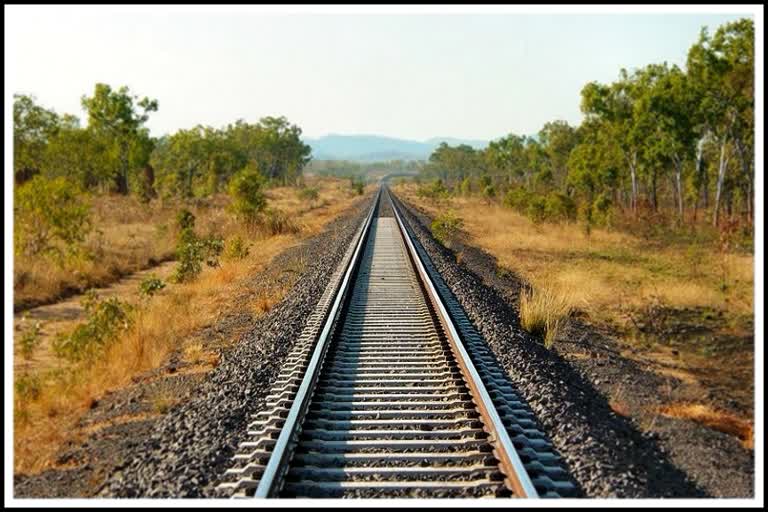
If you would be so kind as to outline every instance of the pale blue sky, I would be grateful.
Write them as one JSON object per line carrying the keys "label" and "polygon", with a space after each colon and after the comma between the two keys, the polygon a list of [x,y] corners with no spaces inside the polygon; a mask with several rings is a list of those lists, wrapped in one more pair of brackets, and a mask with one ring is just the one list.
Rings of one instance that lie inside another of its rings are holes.
{"label": "pale blue sky", "polygon": [[535,134],[545,121],[560,119],[580,123],[579,92],[586,81],[614,81],[621,67],[632,68],[663,61],[684,65],[687,51],[704,24],[714,31],[719,24],[748,15],[704,14],[571,14],[357,15],[265,14],[231,7],[225,11],[171,12],[154,8],[119,9],[5,8],[6,76],[14,92],[33,93],[44,106],[83,117],[78,100],[99,81],[116,86],[127,84],[135,93],[158,99],[160,107],[148,124],[155,136],[199,123],[219,127],[240,117],[253,122],[266,115],[285,115],[309,136],[337,133],[375,134],[423,140],[435,136],[490,139],[509,133]]}

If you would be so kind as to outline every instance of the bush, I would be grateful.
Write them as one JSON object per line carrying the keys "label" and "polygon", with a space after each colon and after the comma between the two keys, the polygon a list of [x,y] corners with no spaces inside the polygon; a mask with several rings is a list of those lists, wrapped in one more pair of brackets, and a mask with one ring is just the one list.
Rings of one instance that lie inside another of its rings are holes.
{"label": "bush", "polygon": [[494,186],[489,184],[483,189],[483,195],[486,200],[490,202],[496,195],[496,190]]}
{"label": "bush", "polygon": [[302,201],[308,202],[312,203],[317,200],[319,196],[319,190],[315,187],[305,187],[298,190],[298,198]]}
{"label": "bush", "polygon": [[427,198],[435,200],[447,198],[450,194],[441,179],[437,179],[427,185],[420,185],[417,190],[417,195],[423,198]]}
{"label": "bush", "polygon": [[91,360],[100,354],[122,332],[129,328],[132,322],[133,312],[132,306],[119,300],[115,297],[103,300],[99,299],[95,291],[91,290],[86,295],[82,303],[87,316],[86,321],[80,324],[68,335],[59,335],[53,343],[53,349],[58,356],[73,362]]}
{"label": "bush", "polygon": [[241,260],[245,258],[249,255],[249,244],[246,244],[244,240],[239,236],[235,236],[226,241],[223,253],[223,257],[228,260]]}
{"label": "bush", "polygon": [[460,193],[464,196],[469,196],[471,193],[471,178],[468,176],[462,180],[460,187]]}
{"label": "bush", "polygon": [[38,175],[16,189],[14,210],[15,234],[15,253],[31,256],[47,253],[52,253],[57,256],[74,255],[80,252],[81,246],[92,227],[90,206],[79,189],[64,178],[48,179]]}
{"label": "bush", "polygon": [[261,225],[265,232],[271,236],[282,234],[291,234],[299,232],[299,228],[289,215],[281,210],[272,208],[268,208],[261,220]]}
{"label": "bush", "polygon": [[154,295],[161,290],[165,288],[166,285],[163,281],[153,274],[152,274],[141,281],[139,287],[140,295],[146,297],[150,297]]}
{"label": "bush", "polygon": [[204,260],[208,266],[215,267],[219,265],[218,259],[224,248],[223,238],[214,235],[204,238],[198,238],[191,229],[187,229],[182,232],[183,236],[178,245],[176,254],[178,262],[174,273],[173,280],[178,283],[192,281],[199,275],[202,270],[202,265]]}
{"label": "bush", "polygon": [[266,198],[263,192],[264,178],[253,166],[248,166],[232,178],[229,184],[228,191],[232,199],[231,208],[234,212],[246,222],[251,223],[255,222],[266,206]]}
{"label": "bush", "polygon": [[350,186],[356,195],[362,195],[364,191],[364,183],[362,179],[354,177],[350,178]]}
{"label": "bush", "polygon": [[[39,345],[41,341],[40,337],[41,327],[41,322],[37,321],[28,329],[24,331],[20,338],[20,345],[22,357],[26,360],[30,360],[35,350]],[[23,320],[25,324],[27,319],[25,316]]]}
{"label": "bush", "polygon": [[16,376],[14,386],[16,394],[16,402],[24,402],[39,398],[42,388],[42,381],[39,375],[25,372]]}
{"label": "bush", "polygon": [[532,195],[528,201],[527,207],[525,211],[526,216],[530,218],[533,222],[537,223],[546,220],[546,200],[542,196],[536,195]]}
{"label": "bush", "polygon": [[431,224],[431,231],[436,240],[447,247],[451,246],[463,224],[463,220],[455,215],[452,211],[448,211],[436,217]]}
{"label": "bush", "polygon": [[509,189],[506,194],[503,201],[507,207],[523,212],[527,210],[531,195],[525,188],[519,187],[515,188]]}
{"label": "bush", "polygon": [[177,225],[180,231],[183,231],[187,229],[193,229],[195,225],[196,220],[194,215],[190,211],[186,209],[181,209],[177,214]]}
{"label": "bush", "polygon": [[545,217],[550,221],[568,221],[576,219],[576,204],[572,198],[564,194],[556,192],[552,192],[547,195],[545,203]]}

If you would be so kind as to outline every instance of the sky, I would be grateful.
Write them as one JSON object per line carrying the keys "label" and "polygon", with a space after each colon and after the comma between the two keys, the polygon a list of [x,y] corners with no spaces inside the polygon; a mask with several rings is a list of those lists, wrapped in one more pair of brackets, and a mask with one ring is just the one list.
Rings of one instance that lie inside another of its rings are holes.
{"label": "sky", "polygon": [[294,14],[258,11],[252,7],[181,9],[148,6],[71,8],[44,6],[5,6],[6,92],[33,94],[43,106],[85,118],[80,106],[80,96],[91,93],[96,82],[129,86],[133,93],[157,99],[160,107],[147,124],[155,137],[199,124],[221,127],[240,118],[253,122],[266,115],[284,115],[310,138],[332,133],[380,135],[421,140],[439,136],[489,140],[510,133],[535,134],[546,121],[560,119],[579,124],[580,89],[589,81],[609,82],[617,79],[621,67],[629,69],[662,62],[684,66],[688,48],[696,41],[702,25],[714,32],[717,26],[750,14],[533,14],[511,13],[479,14]]}

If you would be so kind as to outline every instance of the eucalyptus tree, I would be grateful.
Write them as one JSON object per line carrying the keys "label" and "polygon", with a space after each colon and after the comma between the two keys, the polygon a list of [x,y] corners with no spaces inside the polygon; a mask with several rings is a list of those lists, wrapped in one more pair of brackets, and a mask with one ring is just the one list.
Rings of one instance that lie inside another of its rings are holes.
{"label": "eucalyptus tree", "polygon": [[490,168],[495,170],[502,175],[506,175],[509,185],[512,185],[515,179],[525,175],[525,164],[526,160],[525,155],[525,138],[514,134],[510,134],[506,136],[490,142],[484,153],[485,160]]}
{"label": "eucalyptus tree", "polygon": [[139,99],[136,95],[131,95],[128,87],[124,86],[114,91],[108,84],[96,83],[92,97],[82,96],[81,102],[84,109],[88,114],[88,128],[93,131],[96,136],[109,138],[113,143],[116,160],[112,176],[113,180],[113,191],[122,194],[128,194],[128,179],[131,163],[131,148],[137,138],[141,136],[144,124],[149,118],[150,113],[158,110],[158,102],[147,97]]}
{"label": "eucalyptus tree", "polygon": [[13,151],[14,157],[13,168],[16,183],[23,183],[36,174],[40,173],[44,166],[45,150],[51,138],[59,131],[60,118],[54,111],[46,109],[36,103],[34,96],[15,94],[13,108]]}
{"label": "eucalyptus tree", "polygon": [[560,120],[545,123],[538,135],[542,147],[546,155],[553,183],[556,187],[560,188],[565,185],[568,172],[567,163],[571,152],[578,142],[577,128],[570,126],[566,121]]}
{"label": "eucalyptus tree", "polygon": [[753,170],[752,150],[754,127],[754,25],[752,20],[746,18],[720,26],[714,36],[710,37],[706,29],[702,30],[698,42],[692,46],[688,53],[687,66],[688,76],[701,98],[696,114],[701,136],[712,139],[719,148],[719,161],[717,169],[716,194],[712,222],[717,226],[729,160],[733,152],[740,159],[744,177],[751,185]]}

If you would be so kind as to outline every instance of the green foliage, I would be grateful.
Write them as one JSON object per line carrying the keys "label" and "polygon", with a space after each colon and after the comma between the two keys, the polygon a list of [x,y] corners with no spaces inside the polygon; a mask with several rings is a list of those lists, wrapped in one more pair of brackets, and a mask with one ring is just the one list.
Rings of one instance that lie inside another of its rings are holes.
{"label": "green foliage", "polygon": [[427,185],[418,185],[417,194],[420,197],[436,200],[444,199],[448,197],[449,193],[443,182],[443,180],[438,178],[434,180]]}
{"label": "green foliage", "polygon": [[111,165],[112,191],[122,194],[128,194],[129,173],[132,168],[142,167],[148,163],[150,150],[153,144],[149,140],[148,131],[142,126],[149,118],[149,113],[158,111],[158,102],[147,97],[140,99],[136,95],[131,95],[129,89],[125,86],[115,89],[106,84],[96,83],[92,97],[82,96],[81,103],[83,108],[88,114],[89,129],[108,142],[111,149],[110,154],[114,156]]}
{"label": "green foliage", "polygon": [[435,239],[445,246],[450,248],[463,224],[463,220],[451,211],[446,211],[446,212],[435,217],[431,225],[431,231]]}
{"label": "green foliage", "polygon": [[319,190],[315,187],[302,187],[297,191],[298,198],[302,201],[313,203],[317,200],[319,196]]}
{"label": "green foliage", "polygon": [[256,168],[252,165],[245,168],[232,179],[229,185],[229,193],[232,199],[231,208],[243,221],[250,224],[254,223],[265,208],[267,203],[266,198],[263,192],[264,178]]}
{"label": "green foliage", "polygon": [[25,372],[14,376],[14,387],[16,395],[15,400],[22,403],[37,399],[39,397],[42,390],[42,380],[39,375],[32,373]]}
{"label": "green foliage", "polygon": [[526,206],[525,215],[531,219],[532,221],[537,223],[546,220],[546,202],[545,198],[539,195],[531,195]]}
{"label": "green foliage", "polygon": [[483,189],[483,196],[488,200],[489,200],[493,199],[496,195],[496,190],[494,186],[489,184]]}
{"label": "green foliage", "polygon": [[176,220],[178,229],[182,231],[189,229],[194,229],[196,219],[194,215],[190,211],[186,209],[181,209],[177,214]]}
{"label": "green foliage", "polygon": [[[21,335],[19,341],[22,357],[26,360],[30,360],[36,348],[40,345],[41,341],[40,335],[41,329],[41,321],[35,321],[30,328],[24,330]],[[27,320],[25,316],[23,320],[25,324]]]}
{"label": "green foliage", "polygon": [[468,176],[462,180],[460,187],[460,193],[464,196],[468,196],[470,195],[472,190],[471,183],[471,178]]}
{"label": "green foliage", "polygon": [[525,188],[522,187],[510,188],[505,195],[503,202],[505,206],[523,212],[527,210],[531,195]]}
{"label": "green foliage", "polygon": [[204,261],[210,267],[215,267],[219,265],[219,258],[224,248],[224,243],[222,238],[214,235],[204,238],[200,238],[190,229],[183,230],[176,250],[177,264],[173,277],[173,280],[178,283],[189,282],[195,279],[202,271]]}
{"label": "green foliage", "polygon": [[156,275],[152,274],[143,279],[140,283],[139,288],[140,294],[144,297],[151,297],[166,287],[166,284],[159,278]]}
{"label": "green foliage", "polygon": [[235,236],[228,239],[225,244],[223,255],[224,259],[231,260],[241,260],[245,258],[249,255],[249,249],[250,245],[245,242],[240,236]]}
{"label": "green foliage", "polygon": [[564,194],[557,192],[552,192],[547,195],[545,203],[545,216],[547,220],[555,222],[562,221],[568,221],[575,220],[577,212],[577,207],[575,201],[570,197]]}
{"label": "green foliage", "polygon": [[54,352],[60,357],[72,362],[91,360],[102,354],[104,349],[131,326],[133,319],[134,307],[114,297],[102,300],[95,291],[91,289],[86,295],[82,302],[86,315],[86,320],[78,325],[68,334],[61,334],[54,340],[53,345]]}
{"label": "green foliage", "polygon": [[362,195],[364,191],[364,182],[361,178],[357,177],[350,177],[350,186],[356,195]]}
{"label": "green foliage", "polygon": [[31,256],[42,254],[54,254],[61,257],[80,254],[82,248],[82,244],[92,227],[90,205],[78,188],[63,178],[50,180],[40,176],[36,176],[16,189],[14,211],[15,228],[14,233],[16,253]]}

